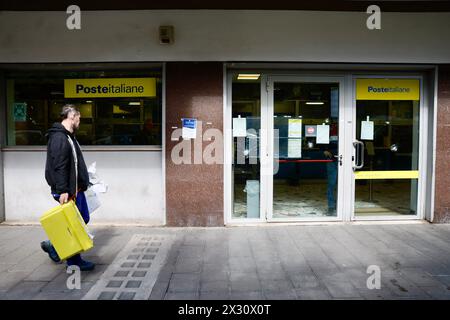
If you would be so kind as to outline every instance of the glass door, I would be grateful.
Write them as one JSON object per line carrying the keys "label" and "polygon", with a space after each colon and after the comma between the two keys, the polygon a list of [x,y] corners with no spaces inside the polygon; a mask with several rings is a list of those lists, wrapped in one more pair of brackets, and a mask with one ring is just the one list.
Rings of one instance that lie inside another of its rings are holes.
{"label": "glass door", "polygon": [[225,181],[230,191],[226,196],[230,203],[228,220],[240,223],[260,221],[331,221],[415,219],[422,218],[421,201],[422,180],[421,158],[426,156],[421,150],[426,144],[426,135],[419,132],[425,125],[422,98],[422,77],[378,76],[356,76],[349,73],[326,76],[317,75],[305,76],[237,72],[228,76],[229,86],[227,116],[232,133],[226,140],[229,163]]}
{"label": "glass door", "polygon": [[342,91],[343,77],[319,77],[273,76],[268,78],[268,115],[267,119],[268,135],[268,159],[272,161],[273,173],[267,178],[267,217],[269,221],[337,220],[342,218],[341,211],[341,194],[339,188],[342,177],[343,160],[341,147],[343,134],[340,129],[340,121],[343,110],[343,95]]}
{"label": "glass door", "polygon": [[354,121],[354,163],[353,167],[354,175],[354,219],[395,219],[416,218],[418,214],[419,167],[420,143],[419,135],[420,121],[420,79],[390,78],[359,78],[354,81],[355,94]]}

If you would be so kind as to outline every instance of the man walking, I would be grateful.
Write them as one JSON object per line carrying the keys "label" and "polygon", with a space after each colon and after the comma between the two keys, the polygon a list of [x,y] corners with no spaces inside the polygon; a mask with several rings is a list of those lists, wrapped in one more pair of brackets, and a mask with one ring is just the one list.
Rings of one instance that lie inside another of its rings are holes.
{"label": "man walking", "polygon": [[[61,115],[61,123],[54,123],[52,127],[48,130],[47,158],[46,163],[45,176],[46,180],[50,187],[53,198],[61,204],[63,204],[75,198],[76,204],[85,222],[89,223],[89,214],[84,193],[87,189],[89,184],[89,177],[86,165],[79,145],[75,137],[75,132],[79,128],[80,120],[80,113],[74,105],[67,104],[62,108]],[[67,266],[75,265],[79,266],[81,271],[88,271],[94,269],[95,264],[91,262],[83,260],[79,254],[67,259]],[[61,261],[56,251],[50,241],[42,241],[41,247],[55,263]]]}

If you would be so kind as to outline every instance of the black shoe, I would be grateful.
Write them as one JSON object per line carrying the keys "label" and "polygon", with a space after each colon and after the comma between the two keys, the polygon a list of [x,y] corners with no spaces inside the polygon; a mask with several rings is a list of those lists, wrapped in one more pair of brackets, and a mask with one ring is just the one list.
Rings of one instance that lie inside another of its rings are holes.
{"label": "black shoe", "polygon": [[[77,265],[80,269],[80,271],[91,271],[95,268],[95,264],[91,262],[83,260],[80,260],[82,261],[78,264],[74,264]],[[67,267],[71,266],[72,265],[68,264]]]}
{"label": "black shoe", "polygon": [[42,250],[47,253],[48,253],[50,259],[56,263],[58,263],[61,261],[58,255],[53,247],[50,243],[49,241],[42,241],[40,245],[41,245]]}
{"label": "black shoe", "polygon": [[81,271],[90,271],[94,269],[95,268],[95,264],[89,261],[82,260],[81,264],[79,266]]}

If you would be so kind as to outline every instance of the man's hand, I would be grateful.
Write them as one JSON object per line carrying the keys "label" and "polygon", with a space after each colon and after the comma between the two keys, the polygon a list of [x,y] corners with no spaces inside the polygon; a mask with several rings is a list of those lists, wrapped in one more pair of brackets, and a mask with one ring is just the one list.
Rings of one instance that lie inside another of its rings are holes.
{"label": "man's hand", "polygon": [[332,153],[328,151],[324,151],[324,155],[329,158],[332,158],[333,157]]}
{"label": "man's hand", "polygon": [[69,193],[64,193],[60,195],[59,201],[61,205],[62,205],[67,202],[68,202],[69,195],[67,194]]}

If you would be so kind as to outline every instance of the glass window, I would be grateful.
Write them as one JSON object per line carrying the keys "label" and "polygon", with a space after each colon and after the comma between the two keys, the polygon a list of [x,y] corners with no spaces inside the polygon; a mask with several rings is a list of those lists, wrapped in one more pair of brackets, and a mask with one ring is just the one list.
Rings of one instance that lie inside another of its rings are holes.
{"label": "glass window", "polygon": [[[103,71],[66,71],[35,70],[31,71],[13,71],[6,74],[7,110],[7,146],[30,145],[46,145],[45,134],[54,122],[60,122],[59,114],[63,105],[69,103],[76,105],[79,109],[81,114],[81,124],[76,136],[81,145],[161,145],[162,97],[161,70]],[[150,78],[155,79],[152,90],[157,93],[147,96],[135,97],[121,93],[114,93],[106,97],[88,97],[66,98],[65,87],[65,79],[107,79],[109,78],[125,79],[125,83],[133,78]]]}
{"label": "glass window", "polygon": [[236,75],[233,80],[232,87],[232,108],[233,130],[245,129],[245,131],[238,134],[233,133],[233,196],[234,200],[233,211],[233,218],[239,219],[254,218],[260,218],[260,168],[259,149],[261,121],[260,79],[241,79]]}

